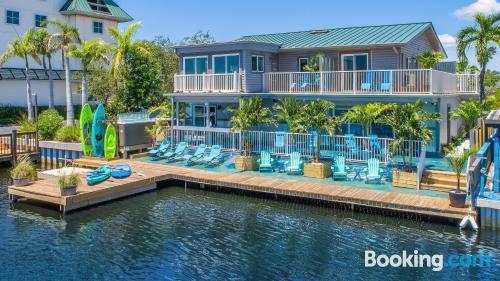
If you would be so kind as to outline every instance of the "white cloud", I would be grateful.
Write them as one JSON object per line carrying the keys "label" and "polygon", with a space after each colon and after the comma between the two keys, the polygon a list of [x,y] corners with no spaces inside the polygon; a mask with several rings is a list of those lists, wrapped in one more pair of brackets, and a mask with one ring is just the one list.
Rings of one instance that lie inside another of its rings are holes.
{"label": "white cloud", "polygon": [[456,38],[453,36],[449,34],[445,33],[438,36],[444,48],[452,47],[456,46]]}
{"label": "white cloud", "polygon": [[454,11],[454,15],[459,18],[466,19],[471,19],[472,16],[477,13],[491,14],[500,12],[500,3],[499,3],[495,0],[477,0],[477,1],[467,6]]}

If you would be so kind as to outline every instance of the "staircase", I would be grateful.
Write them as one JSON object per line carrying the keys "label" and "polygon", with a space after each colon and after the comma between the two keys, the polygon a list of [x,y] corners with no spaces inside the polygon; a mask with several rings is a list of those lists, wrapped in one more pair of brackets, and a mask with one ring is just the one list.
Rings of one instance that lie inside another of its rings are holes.
{"label": "staircase", "polygon": [[[421,189],[429,190],[440,191],[446,192],[452,189],[455,189],[457,184],[456,177],[455,173],[451,172],[440,171],[432,170],[425,170],[422,176],[421,183]],[[465,190],[466,186],[466,174],[462,173],[461,177],[461,181],[460,185],[462,190]]]}

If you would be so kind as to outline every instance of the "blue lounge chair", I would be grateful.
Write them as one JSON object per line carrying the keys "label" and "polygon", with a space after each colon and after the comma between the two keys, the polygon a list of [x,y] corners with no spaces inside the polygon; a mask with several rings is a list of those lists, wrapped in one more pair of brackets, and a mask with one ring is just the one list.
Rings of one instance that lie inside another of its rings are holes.
{"label": "blue lounge chair", "polygon": [[375,158],[372,158],[368,160],[368,166],[365,170],[366,176],[366,183],[376,183],[381,184],[382,182],[382,176],[384,172],[383,169],[380,168],[380,164],[379,160]]}
{"label": "blue lounge chair", "polygon": [[190,154],[186,154],[181,157],[180,160],[185,160],[186,162],[186,164],[191,164],[200,159],[204,154],[207,148],[207,145],[205,144],[200,144],[194,153]]}
{"label": "blue lounge chair", "polygon": [[335,180],[347,180],[347,172],[349,169],[349,167],[345,165],[346,161],[345,157],[343,156],[336,156],[333,165],[333,172],[332,179]]}
{"label": "blue lounge chair", "polygon": [[303,170],[303,162],[301,159],[301,154],[298,152],[292,152],[290,155],[290,159],[285,163],[286,167],[286,172],[289,174],[302,174]]}
{"label": "blue lounge chair", "polygon": [[220,145],[215,145],[211,147],[211,150],[208,156],[203,157],[200,161],[202,164],[206,164],[208,166],[220,164],[220,160],[222,156],[221,151],[222,153],[222,149]]}
{"label": "blue lounge chair", "polygon": [[[314,81],[312,82],[308,81],[310,80],[310,78],[309,74],[305,74],[304,78],[305,78],[303,83],[301,85],[301,89],[302,91],[306,91],[309,89],[306,87],[315,86],[319,86],[321,82],[321,78],[320,74],[316,73],[314,75]],[[310,87],[309,91],[313,90]]]}
{"label": "blue lounge chair", "polygon": [[382,81],[380,90],[383,91],[387,92],[390,91],[391,85],[391,73],[388,71],[384,71],[383,74],[383,83]]}
{"label": "blue lounge chair", "polygon": [[275,135],[275,142],[274,147],[275,151],[277,151],[281,153],[285,153],[285,132],[276,132]]}
{"label": "blue lounge chair", "polygon": [[273,172],[273,166],[274,160],[271,156],[271,153],[267,151],[262,151],[260,157],[260,158],[258,161],[259,168],[259,172]]}
{"label": "blue lounge chair", "polygon": [[163,153],[168,150],[168,149],[170,145],[170,141],[166,139],[160,143],[160,144],[153,148],[148,151],[148,156],[153,157],[157,156],[158,154]]}
{"label": "blue lounge chair", "polygon": [[383,155],[387,153],[387,149],[386,148],[382,148],[380,144],[379,139],[377,135],[369,135],[369,142],[370,148],[372,153],[377,153]]}
{"label": "blue lounge chair", "polygon": [[173,151],[168,151],[158,156],[160,159],[164,159],[171,160],[182,155],[187,147],[189,145],[185,142],[180,142],[177,146],[175,150],[172,152]]}
{"label": "blue lounge chair", "polygon": [[374,81],[375,73],[371,71],[367,71],[366,74],[366,78],[362,84],[361,85],[361,90],[366,91],[368,91],[372,89],[373,81]]}

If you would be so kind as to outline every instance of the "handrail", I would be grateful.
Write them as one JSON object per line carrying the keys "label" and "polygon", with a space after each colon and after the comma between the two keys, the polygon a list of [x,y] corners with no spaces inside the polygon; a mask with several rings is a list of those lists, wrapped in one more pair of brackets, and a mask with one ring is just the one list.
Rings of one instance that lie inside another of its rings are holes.
{"label": "handrail", "polygon": [[421,150],[419,160],[417,167],[417,189],[420,189],[421,181],[425,168],[426,150],[426,146],[424,143],[421,148]]}

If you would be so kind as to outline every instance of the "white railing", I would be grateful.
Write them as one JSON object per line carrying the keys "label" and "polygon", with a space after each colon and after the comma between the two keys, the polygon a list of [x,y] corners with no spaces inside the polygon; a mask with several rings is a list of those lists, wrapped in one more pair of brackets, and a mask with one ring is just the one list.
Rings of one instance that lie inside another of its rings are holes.
{"label": "white railing", "polygon": [[177,92],[240,92],[242,88],[242,73],[233,72],[235,73],[219,74],[193,74],[185,75],[183,74],[174,76],[174,91]]}
{"label": "white railing", "polygon": [[[366,94],[429,94],[427,93],[445,94],[459,92],[455,74],[429,69],[410,69],[408,70],[379,70],[345,71],[305,72],[272,72],[264,74],[263,85],[264,92],[277,93],[307,93]],[[461,88],[465,92],[478,92],[468,84],[468,88]]]}
{"label": "white railing", "polygon": [[419,161],[417,165],[417,189],[420,189],[421,181],[426,166],[425,162],[426,156],[425,158],[426,152],[426,145],[422,145],[420,154]]}
{"label": "white railing", "polygon": [[479,92],[478,85],[478,75],[476,74],[456,74],[456,88],[458,93],[477,93]]}
{"label": "white railing", "polygon": [[[259,153],[264,150],[271,152],[273,154],[286,156],[293,152],[299,152],[305,157],[313,157],[316,152],[317,139],[316,134],[308,133],[300,133],[294,134],[287,132],[256,131],[232,132],[228,129],[220,128],[188,127],[182,126],[173,126],[171,138],[174,144],[184,141],[191,146],[197,146],[203,143],[209,146],[220,145],[223,149],[235,151],[239,151],[243,150],[244,146],[249,144],[251,150],[255,153]],[[413,162],[419,159],[423,150],[423,145],[421,141],[404,141],[399,148],[393,151],[391,145],[394,139],[388,138],[377,138],[361,137],[350,135],[320,135],[320,154],[322,158],[331,159],[335,155],[341,155],[345,156],[347,161],[352,162],[366,162],[371,158],[376,158],[380,160],[381,164],[386,165],[393,161],[401,163],[402,159],[406,162]]]}

